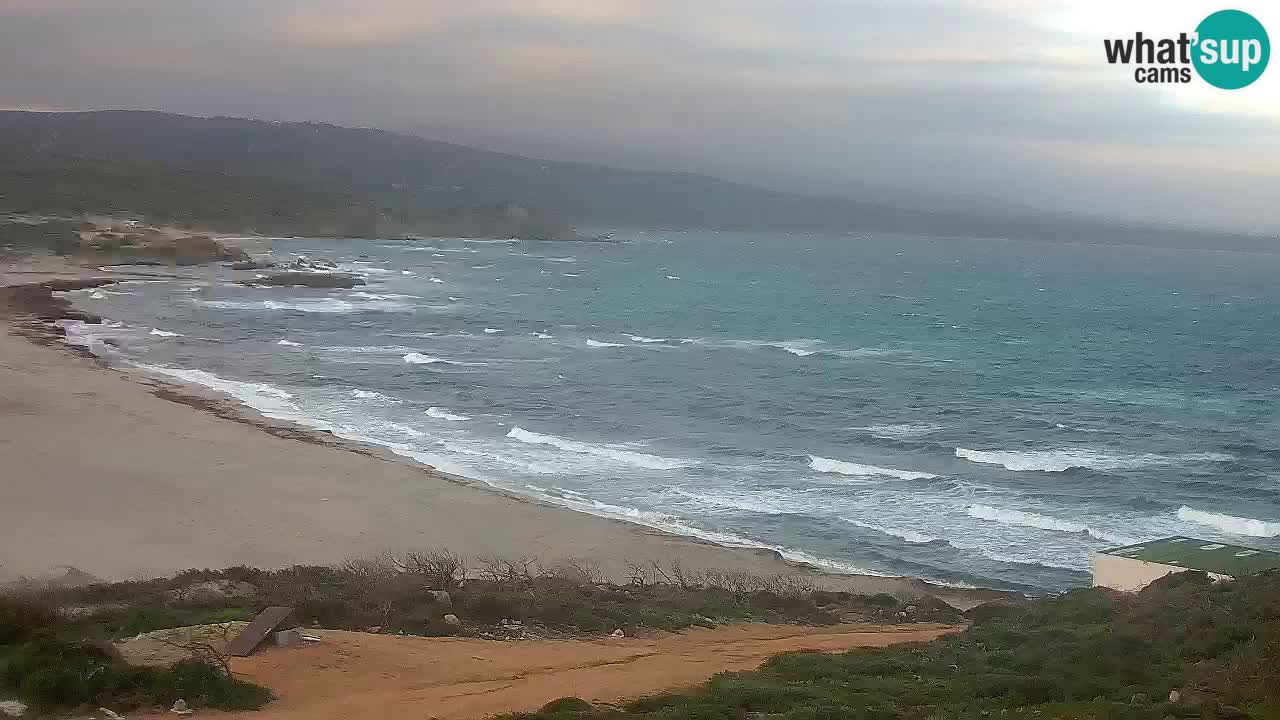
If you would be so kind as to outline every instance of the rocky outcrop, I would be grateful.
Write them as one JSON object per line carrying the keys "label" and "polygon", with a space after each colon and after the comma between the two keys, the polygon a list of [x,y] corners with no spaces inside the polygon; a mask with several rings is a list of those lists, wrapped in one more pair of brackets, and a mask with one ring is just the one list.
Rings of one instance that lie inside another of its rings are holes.
{"label": "rocky outcrop", "polygon": [[185,234],[176,230],[134,226],[114,226],[104,227],[88,223],[80,227],[78,241],[66,254],[93,255],[114,263],[163,263],[179,265],[195,265],[213,262],[242,262],[251,260],[250,256],[242,249],[225,244],[208,235],[198,234]]}
{"label": "rocky outcrop", "polygon": [[276,273],[242,283],[249,286],[266,286],[279,287],[296,286],[331,289],[336,288],[346,289],[365,285],[365,280],[355,275],[342,273],[306,272],[291,271]]}

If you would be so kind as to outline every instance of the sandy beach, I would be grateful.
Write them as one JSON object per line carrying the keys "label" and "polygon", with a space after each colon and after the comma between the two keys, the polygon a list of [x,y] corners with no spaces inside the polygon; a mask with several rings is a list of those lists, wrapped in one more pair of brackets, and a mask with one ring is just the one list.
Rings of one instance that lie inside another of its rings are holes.
{"label": "sandy beach", "polygon": [[[264,567],[333,563],[392,550],[446,547],[468,555],[536,556],[549,565],[568,558],[591,559],[613,579],[625,578],[626,561],[678,560],[687,568],[737,569],[759,574],[807,572],[826,585],[862,592],[887,592],[902,596],[933,594],[965,607],[997,593],[936,587],[908,578],[827,575],[796,566],[769,551],[729,548],[535,502],[415,464],[385,452],[258,416],[232,400],[113,367],[54,343],[40,344],[18,334],[11,316],[0,333],[0,458],[5,468],[0,485],[0,582],[56,576],[71,568],[105,580],[153,576],[195,567],[222,567],[242,564]],[[0,285],[12,286],[85,273],[56,265],[18,268],[11,264],[0,271]]]}

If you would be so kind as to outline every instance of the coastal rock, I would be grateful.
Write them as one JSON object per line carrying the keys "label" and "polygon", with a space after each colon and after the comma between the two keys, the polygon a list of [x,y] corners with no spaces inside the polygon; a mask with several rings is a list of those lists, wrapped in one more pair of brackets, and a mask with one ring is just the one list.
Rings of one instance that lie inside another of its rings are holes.
{"label": "coastal rock", "polygon": [[276,287],[297,286],[328,289],[335,288],[347,289],[365,285],[364,279],[351,274],[318,272],[300,272],[291,271],[275,273],[266,277],[243,282],[249,286],[272,286]]}
{"label": "coastal rock", "polygon": [[191,603],[204,603],[217,602],[225,600],[242,600],[251,599],[257,595],[258,588],[250,583],[225,579],[218,579],[209,581],[195,583],[168,591],[168,596],[176,602]]}
{"label": "coastal rock", "polygon": [[268,260],[254,260],[253,259],[230,263],[229,268],[233,270],[258,270],[276,267],[276,263]]}

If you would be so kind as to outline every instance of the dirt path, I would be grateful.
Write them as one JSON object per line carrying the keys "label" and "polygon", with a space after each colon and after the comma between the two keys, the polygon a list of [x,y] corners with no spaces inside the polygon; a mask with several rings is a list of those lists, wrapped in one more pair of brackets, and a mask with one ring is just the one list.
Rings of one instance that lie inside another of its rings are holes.
{"label": "dirt path", "polygon": [[261,712],[219,717],[252,720],[350,718],[375,717],[384,720],[438,718],[442,720],[481,718],[505,711],[532,710],[558,697],[577,696],[595,702],[615,702],[669,689],[698,684],[718,672],[754,669],[773,654],[800,649],[835,651],[933,639],[953,629],[941,626],[884,627],[847,625],[823,628],[761,625],[741,625],[652,638],[514,642],[376,635],[335,631],[317,631],[324,641],[309,647],[265,650],[252,657],[235,660],[236,673],[272,688],[278,699]]}

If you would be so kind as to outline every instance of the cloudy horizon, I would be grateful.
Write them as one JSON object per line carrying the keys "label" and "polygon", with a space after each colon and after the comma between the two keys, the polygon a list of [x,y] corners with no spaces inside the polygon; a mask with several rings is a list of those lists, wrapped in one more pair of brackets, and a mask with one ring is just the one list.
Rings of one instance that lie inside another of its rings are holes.
{"label": "cloudy horizon", "polygon": [[[160,0],[0,0],[0,108],[45,110],[136,109],[371,126],[528,155],[639,168],[698,172],[780,189],[909,197],[944,196],[1058,211],[1244,230],[1280,231],[1273,198],[1280,196],[1280,68],[1241,91],[1220,91],[1203,84],[1156,86],[1135,84],[1131,69],[1105,64],[1102,38],[1188,31],[1220,5],[1204,2],[1035,2],[1028,0],[907,1],[745,0],[691,4],[667,0],[492,0],[469,5],[405,0],[233,0],[199,5]],[[1253,14],[1277,36],[1280,10],[1258,2],[1232,5]]]}

